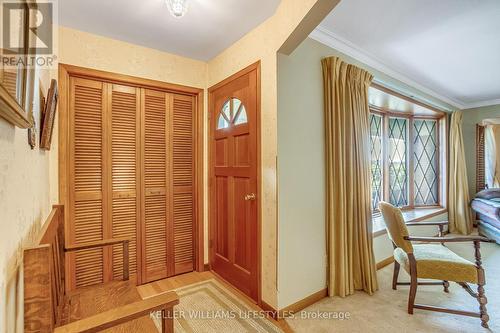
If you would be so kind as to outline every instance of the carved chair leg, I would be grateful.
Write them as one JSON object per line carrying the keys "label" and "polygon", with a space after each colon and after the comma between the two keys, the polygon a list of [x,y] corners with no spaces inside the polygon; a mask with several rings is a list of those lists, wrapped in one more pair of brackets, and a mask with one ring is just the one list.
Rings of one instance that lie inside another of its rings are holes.
{"label": "carved chair leg", "polygon": [[478,273],[478,288],[477,299],[479,303],[480,314],[481,324],[483,328],[488,328],[489,314],[488,316],[486,306],[487,302],[487,299],[485,295],[484,284],[485,286],[485,276],[484,271],[482,267],[482,263],[480,249],[480,244],[479,240],[474,242],[476,265]]}
{"label": "carved chair leg", "polygon": [[481,324],[483,328],[488,328],[489,314],[488,316],[486,306],[487,302],[487,298],[485,294],[484,288],[482,284],[479,284],[478,287],[478,298],[477,298],[479,303]]}
{"label": "carved chair leg", "polygon": [[393,290],[397,290],[397,285],[398,277],[400,269],[400,264],[396,261],[394,261],[394,268],[392,284],[392,288]]}
{"label": "carved chair leg", "polygon": [[449,293],[449,287],[450,285],[448,281],[444,280],[443,281],[443,285],[444,291],[445,293]]}
{"label": "carved chair leg", "polygon": [[408,254],[410,265],[410,274],[411,280],[409,296],[408,305],[408,312],[409,314],[413,314],[413,310],[415,301],[416,293],[418,284],[417,277],[416,261],[412,253],[411,253],[409,254]]}

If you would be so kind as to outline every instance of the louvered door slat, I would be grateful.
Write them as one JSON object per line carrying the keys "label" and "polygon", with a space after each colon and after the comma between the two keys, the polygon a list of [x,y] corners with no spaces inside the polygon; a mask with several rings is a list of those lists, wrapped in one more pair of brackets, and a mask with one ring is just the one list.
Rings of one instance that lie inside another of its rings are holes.
{"label": "louvered door slat", "polygon": [[193,270],[194,260],[193,224],[194,210],[194,206],[193,202],[194,198],[193,192],[194,186],[193,182],[194,176],[194,147],[193,124],[193,115],[194,107],[193,98],[189,96],[179,95],[174,95],[172,109],[173,116],[172,131],[172,161],[173,165],[172,169],[173,217],[175,274],[179,274]]}
{"label": "louvered door slat", "polygon": [[[69,242],[78,244],[113,237],[130,237],[130,274],[137,274],[139,283],[145,283],[193,270],[194,264],[194,154],[194,97],[108,83],[82,78],[71,78],[69,125],[70,168],[69,189]],[[122,278],[123,268],[123,248],[119,245],[103,249],[87,250],[68,255],[70,289]]]}
{"label": "louvered door slat", "polygon": [[157,280],[168,276],[167,255],[167,160],[168,155],[166,141],[167,130],[166,123],[166,94],[147,90],[143,90],[144,108],[144,141],[143,146],[144,154],[144,240],[145,282]]}
{"label": "louvered door slat", "polygon": [[[71,239],[76,244],[99,240],[103,239],[103,226],[102,193],[103,188],[102,175],[102,159],[103,143],[102,139],[103,89],[103,84],[95,81],[80,79],[72,79],[72,93],[73,141],[72,149],[73,161],[73,177],[72,181],[74,192],[72,205],[70,213],[74,224],[70,227]],[[102,249],[79,251],[75,254],[74,269],[76,277],[75,286],[80,287],[103,282],[103,253]]]}
{"label": "louvered door slat", "polygon": [[[126,237],[132,240],[129,245],[129,274],[137,274],[137,231],[138,209],[138,145],[139,135],[138,131],[139,101],[138,88],[113,85],[111,95],[111,125],[112,131],[111,148],[112,204],[112,233],[114,238]],[[112,252],[113,260],[113,279],[121,279],[123,274],[123,249],[121,245],[115,245]]]}

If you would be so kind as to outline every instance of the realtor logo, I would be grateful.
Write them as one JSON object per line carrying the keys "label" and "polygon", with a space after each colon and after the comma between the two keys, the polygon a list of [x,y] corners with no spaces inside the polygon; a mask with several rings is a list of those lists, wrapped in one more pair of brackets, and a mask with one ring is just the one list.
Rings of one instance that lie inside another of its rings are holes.
{"label": "realtor logo", "polygon": [[16,66],[20,64],[26,67],[51,65],[55,58],[54,51],[55,27],[58,27],[53,20],[58,17],[55,14],[55,3],[51,0],[46,1],[20,0],[0,0],[1,34],[1,48],[2,64],[5,66]]}
{"label": "realtor logo", "polygon": [[45,54],[53,54],[53,3],[49,2],[40,2],[8,1],[2,1],[2,47],[5,53],[38,55]]}

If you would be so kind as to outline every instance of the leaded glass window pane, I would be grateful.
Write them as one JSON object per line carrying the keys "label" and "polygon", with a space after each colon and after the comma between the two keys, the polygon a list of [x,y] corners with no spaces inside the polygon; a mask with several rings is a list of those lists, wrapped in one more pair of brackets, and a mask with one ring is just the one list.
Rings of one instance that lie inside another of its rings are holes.
{"label": "leaded glass window pane", "polygon": [[382,117],[378,115],[372,114],[370,116],[370,127],[371,159],[371,174],[372,196],[372,209],[375,210],[378,208],[378,204],[381,199],[382,193]]}
{"label": "leaded glass window pane", "polygon": [[226,119],[222,114],[219,114],[218,118],[217,129],[224,129],[229,127],[229,123]]}
{"label": "leaded glass window pane", "polygon": [[227,120],[231,120],[232,119],[231,108],[231,101],[229,100],[227,100],[224,104],[221,111],[224,115]]}
{"label": "leaded glass window pane", "polygon": [[234,124],[237,125],[244,124],[248,122],[246,110],[244,106],[240,101],[240,105],[237,110],[235,107],[236,112],[237,112],[235,117]]}
{"label": "leaded glass window pane", "polygon": [[246,110],[240,99],[232,97],[225,102],[219,114],[217,122],[217,129],[222,129],[229,128],[232,124],[237,125],[243,124],[248,122]]}
{"label": "leaded glass window pane", "polygon": [[408,147],[408,119],[398,118],[391,118],[389,120],[389,143],[388,147],[389,151],[389,200],[391,204],[400,207],[406,206],[409,204],[408,199],[408,161],[407,157]]}
{"label": "leaded glass window pane", "polygon": [[438,149],[437,145],[436,120],[414,120],[414,169],[414,177],[415,205],[429,205],[438,203],[438,158],[437,153]]}

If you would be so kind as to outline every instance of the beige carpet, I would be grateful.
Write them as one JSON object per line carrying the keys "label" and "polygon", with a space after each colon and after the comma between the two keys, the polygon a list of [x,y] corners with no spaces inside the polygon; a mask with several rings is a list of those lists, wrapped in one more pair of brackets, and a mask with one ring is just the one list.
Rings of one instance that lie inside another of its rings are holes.
{"label": "beige carpet", "polygon": [[[270,332],[283,332],[274,323],[267,319],[263,313],[257,312],[243,302],[235,295],[216,280],[213,279],[185,287],[176,290],[180,299],[180,304],[175,307],[175,314],[174,328],[176,333],[192,332],[207,333]],[[160,324],[159,320],[154,320],[157,327],[160,328]]]}
{"label": "beige carpet", "polygon": [[[416,309],[414,315],[407,314],[408,286],[399,286],[396,292],[391,287],[393,264],[378,271],[380,289],[373,297],[361,292],[343,299],[338,297],[327,298],[311,306],[291,319],[286,319],[289,326],[296,332],[399,332],[489,332],[480,326],[480,319],[426,311]],[[486,284],[485,288],[488,299],[487,307],[490,318],[490,332],[500,332],[500,246],[493,244],[482,244],[483,265],[486,271]],[[440,286],[419,286],[417,291],[416,302],[471,311],[478,311],[477,301],[470,296],[457,284],[451,282],[449,294],[444,293]],[[452,244],[449,248],[473,262],[474,254],[472,245],[468,244]],[[301,316],[327,313],[331,318],[348,312],[351,319],[301,319]],[[399,281],[409,281],[408,275],[402,270]]]}

